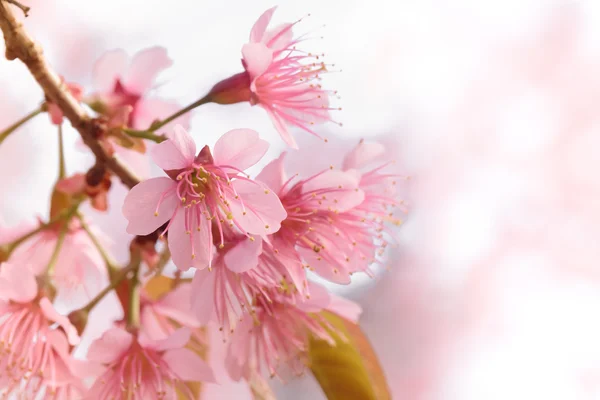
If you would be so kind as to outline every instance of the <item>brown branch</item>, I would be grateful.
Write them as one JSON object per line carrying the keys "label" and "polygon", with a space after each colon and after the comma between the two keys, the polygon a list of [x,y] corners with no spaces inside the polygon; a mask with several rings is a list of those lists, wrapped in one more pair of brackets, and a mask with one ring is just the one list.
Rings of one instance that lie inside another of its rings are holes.
{"label": "brown branch", "polygon": [[30,11],[30,7],[28,7],[22,4],[15,0],[3,0],[6,1],[8,3],[12,4],[21,9],[26,18],[27,16],[28,18],[28,12]]}
{"label": "brown branch", "polygon": [[130,188],[136,185],[140,181],[137,177],[115,158],[108,154],[98,141],[105,128],[96,120],[89,117],[81,106],[64,86],[56,73],[52,70],[43,56],[43,51],[33,40],[24,29],[22,23],[18,21],[7,3],[0,0],[0,28],[3,33],[6,46],[6,58],[10,60],[19,59],[25,64],[44,92],[48,99],[58,106],[63,112],[64,116],[68,119],[81,136],[85,144],[89,147],[96,157],[98,162],[106,165],[124,184]]}

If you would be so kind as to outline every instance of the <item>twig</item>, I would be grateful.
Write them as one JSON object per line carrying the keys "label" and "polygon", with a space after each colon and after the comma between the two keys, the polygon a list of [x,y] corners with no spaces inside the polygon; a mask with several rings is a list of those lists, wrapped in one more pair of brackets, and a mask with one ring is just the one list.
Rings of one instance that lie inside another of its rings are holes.
{"label": "twig", "polygon": [[25,17],[28,17],[28,12],[30,11],[30,7],[24,5],[15,0],[3,0],[10,4],[12,4],[21,9]]}
{"label": "twig", "polygon": [[104,127],[96,120],[90,118],[78,102],[64,86],[58,76],[49,66],[43,55],[42,49],[36,44],[25,30],[6,3],[0,0],[0,28],[3,32],[6,45],[6,56],[8,60],[20,59],[27,67],[42,89],[49,100],[60,108],[65,116],[79,133],[85,144],[89,147],[96,157],[98,162],[103,163],[127,186],[131,188],[139,182],[138,178],[121,163],[106,152],[97,139],[103,132]]}
{"label": "twig", "polygon": [[38,108],[27,115],[20,120],[16,122],[12,125],[4,130],[5,131],[0,132],[0,144],[11,134],[20,127],[27,122],[44,111],[43,110],[42,108]]}

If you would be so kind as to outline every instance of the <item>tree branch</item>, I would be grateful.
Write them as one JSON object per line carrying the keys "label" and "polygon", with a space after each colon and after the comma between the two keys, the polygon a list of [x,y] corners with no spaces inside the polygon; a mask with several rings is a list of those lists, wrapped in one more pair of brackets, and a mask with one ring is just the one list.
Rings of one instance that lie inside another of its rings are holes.
{"label": "tree branch", "polygon": [[24,29],[22,23],[18,21],[7,3],[0,0],[0,28],[3,33],[6,46],[6,58],[10,60],[19,59],[25,64],[48,98],[61,109],[64,115],[81,136],[85,144],[89,147],[96,157],[99,163],[105,164],[124,184],[130,188],[136,185],[140,181],[137,177],[115,158],[108,154],[98,141],[105,128],[96,120],[89,117],[81,106],[64,86],[56,73],[52,70],[43,56],[43,51],[33,40]]}

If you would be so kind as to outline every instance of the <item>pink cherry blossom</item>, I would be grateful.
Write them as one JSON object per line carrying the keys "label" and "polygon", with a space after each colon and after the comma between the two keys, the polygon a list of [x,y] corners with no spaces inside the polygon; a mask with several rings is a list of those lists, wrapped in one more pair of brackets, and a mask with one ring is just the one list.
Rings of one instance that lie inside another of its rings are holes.
{"label": "pink cherry blossom", "polygon": [[256,132],[248,129],[238,129],[227,132],[216,142],[213,154],[206,145],[197,155],[194,141],[182,127],[177,127],[170,138],[154,147],[151,155],[155,163],[165,171],[168,176],[149,179],[138,184],[128,193],[123,206],[123,213],[128,221],[127,232],[138,235],[146,235],[154,231],[167,222],[168,242],[173,261],[180,270],[188,270],[191,266],[201,269],[211,265],[213,254],[213,226],[219,247],[224,245],[223,231],[226,226],[232,227],[249,236],[253,235],[264,236],[277,231],[286,214],[277,196],[264,185],[250,180],[243,175],[242,171],[258,162],[268,149],[268,143],[260,139]]}
{"label": "pink cherry blossom", "polygon": [[253,105],[260,105],[271,118],[277,130],[286,143],[293,148],[299,148],[288,127],[297,127],[318,137],[312,126],[316,124],[331,121],[329,110],[339,110],[329,105],[329,94],[334,92],[323,89],[320,83],[321,75],[327,72],[330,65],[323,62],[323,54],[313,54],[297,49],[297,45],[304,41],[305,37],[293,38],[292,29],[299,21],[280,25],[270,30],[266,30],[276,8],[275,6],[262,14],[252,28],[249,42],[242,47],[243,62],[246,72],[235,75],[215,85],[209,95],[212,101],[223,104],[229,104],[241,101],[249,101]]}
{"label": "pink cherry blossom", "polygon": [[45,390],[47,395],[66,385],[77,385],[78,381],[72,370],[68,346],[79,344],[79,337],[75,328],[66,317],[57,312],[50,301],[39,288],[32,270],[28,266],[11,263],[2,263],[0,267],[0,369],[2,373],[0,377],[0,394],[4,395],[29,393],[33,399],[37,393]]}
{"label": "pink cherry blossom", "polygon": [[361,311],[360,307],[354,303],[331,295],[321,286],[311,283],[311,299],[298,302],[293,296],[276,292],[272,293],[268,300],[262,296],[257,298],[254,315],[245,314],[231,339],[226,360],[227,368],[231,377],[236,380],[243,378],[248,379],[256,372],[260,373],[266,370],[272,376],[280,373],[279,368],[285,365],[298,375],[304,371],[304,356],[307,349],[309,335],[328,341],[332,346],[336,344],[329,331],[337,332],[318,312],[328,310],[356,323]]}
{"label": "pink cherry blossom", "polygon": [[[150,92],[155,86],[155,80],[158,74],[172,65],[172,61],[167,55],[166,49],[159,47],[152,47],[139,52],[130,59],[126,52],[120,49],[113,50],[106,53],[96,62],[93,72],[93,85],[96,92],[86,100],[97,110],[111,118],[119,116],[121,111],[124,107],[131,107],[127,125],[135,129],[147,129],[155,120],[165,118],[172,114],[181,108],[176,102],[163,100],[155,97],[150,97]],[[181,124],[187,127],[189,123],[189,115],[187,114],[177,119],[177,123]]]}
{"label": "pink cherry blossom", "polygon": [[177,392],[181,393],[188,398],[193,398],[192,394],[187,386],[183,382],[191,381],[196,382],[215,382],[214,375],[210,366],[191,350],[184,348],[190,338],[190,332],[188,328],[181,328],[165,339],[157,341],[143,340],[120,328],[111,328],[98,339],[92,343],[88,351],[87,357],[90,361],[104,364],[106,368],[103,374],[98,377],[87,393],[87,398],[100,399],[118,398],[137,399],[172,399],[177,398]]}

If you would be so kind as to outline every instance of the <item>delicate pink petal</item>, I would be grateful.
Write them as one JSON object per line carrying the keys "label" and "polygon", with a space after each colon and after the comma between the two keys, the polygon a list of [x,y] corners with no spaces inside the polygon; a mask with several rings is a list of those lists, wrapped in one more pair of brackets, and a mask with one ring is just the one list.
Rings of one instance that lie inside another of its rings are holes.
{"label": "delicate pink petal", "polygon": [[303,192],[308,192],[325,188],[330,188],[337,191],[327,194],[326,199],[322,199],[321,206],[324,209],[329,209],[340,212],[346,211],[362,203],[365,195],[363,191],[358,188],[359,181],[357,180],[355,175],[338,170],[329,170],[306,183],[303,187]]}
{"label": "delicate pink petal", "polygon": [[216,382],[214,374],[210,366],[196,354],[193,351],[183,348],[166,351],[163,355],[162,358],[173,372],[183,381],[193,381],[214,383]]}
{"label": "delicate pink petal", "polygon": [[262,252],[262,240],[258,238],[252,240],[246,238],[227,251],[224,257],[225,264],[228,268],[230,270],[237,273],[245,272],[257,266],[259,256]]}
{"label": "delicate pink petal", "polygon": [[5,262],[0,265],[0,299],[6,300],[10,300],[21,303],[26,303],[33,300],[36,296],[38,292],[38,286],[33,272],[29,266],[25,265],[15,264],[9,262]]}
{"label": "delicate pink petal", "polygon": [[75,327],[71,323],[67,317],[58,313],[48,298],[44,297],[39,302],[40,307],[44,315],[50,320],[57,323],[62,327],[66,334],[69,342],[72,345],[76,345],[80,343],[80,338]]}
{"label": "delicate pink petal", "polygon": [[5,223],[0,219],[0,244],[6,244],[11,242],[37,228],[39,224],[29,221],[24,221],[15,226],[7,227]]}
{"label": "delicate pink petal", "polygon": [[[177,185],[171,178],[164,177],[149,179],[138,184],[130,190],[125,199],[122,209],[123,214],[128,221],[127,232],[131,234],[140,235],[146,235],[151,233],[161,226],[170,219],[175,209],[179,204],[179,200],[175,194],[175,190],[171,190]],[[163,195],[168,191],[170,191],[167,195]]]}
{"label": "delicate pink petal", "polygon": [[278,6],[274,6],[263,13],[258,19],[253,26],[250,35],[250,42],[261,42],[272,17],[273,14]]}
{"label": "delicate pink petal", "polygon": [[140,314],[140,329],[139,340],[146,342],[161,340],[169,336],[168,327],[162,326],[158,318],[158,311],[154,309],[154,305],[147,304],[147,305],[142,306]]}
{"label": "delicate pink petal", "polygon": [[102,336],[94,341],[90,346],[87,353],[87,357],[90,361],[104,363],[110,363],[114,361],[129,349],[133,340],[133,336],[125,330],[118,328],[110,328],[108,331],[104,332]]}
{"label": "delicate pink petal", "polygon": [[256,180],[265,184],[272,190],[276,193],[279,193],[281,188],[287,179],[285,172],[284,165],[284,160],[287,153],[283,151],[280,156],[265,166],[256,178]]}
{"label": "delicate pink petal", "polygon": [[168,338],[157,341],[153,343],[152,348],[158,351],[164,351],[166,350],[183,348],[189,342],[191,335],[191,330],[187,327],[183,327],[173,332]]}
{"label": "delicate pink petal", "polygon": [[343,170],[354,169],[360,169],[372,162],[380,160],[380,158],[385,152],[385,147],[383,144],[375,142],[366,142],[361,140],[358,145],[351,150],[345,157],[343,163]]}
{"label": "delicate pink petal", "polygon": [[48,103],[47,111],[50,117],[52,124],[58,125],[62,124],[63,118],[63,114],[62,110],[55,104],[53,103]]}
{"label": "delicate pink petal", "polygon": [[[231,212],[235,220],[246,233],[262,235],[276,233],[280,228],[281,222],[286,218],[287,214],[278,197],[273,191],[260,184],[242,180],[237,180],[233,182],[233,186],[240,199],[228,199],[230,203]],[[241,201],[243,201],[243,208]]]}
{"label": "delicate pink petal", "polygon": [[269,144],[267,141],[260,139],[259,134],[251,129],[234,129],[222,135],[216,143],[214,147],[213,156],[215,165],[224,166],[233,166],[240,170],[244,170],[256,164],[264,155],[269,148]]}
{"label": "delicate pink petal", "polygon": [[192,312],[190,303],[190,299],[192,295],[192,287],[190,283],[185,284],[181,284],[154,304],[153,308],[159,313],[172,319],[185,326],[194,327],[198,327],[200,325],[196,317]]}
{"label": "delicate pink petal", "polygon": [[242,48],[242,54],[246,69],[250,75],[251,80],[253,80],[265,73],[269,67],[273,59],[273,51],[263,44],[261,43],[247,43]]}
{"label": "delicate pink petal", "polygon": [[134,55],[124,80],[124,86],[132,93],[142,94],[152,88],[155,79],[160,72],[172,65],[172,61],[167,55],[167,50],[162,47],[153,47],[141,51]]}
{"label": "delicate pink petal", "polygon": [[122,77],[126,70],[129,61],[127,53],[121,49],[117,49],[105,53],[94,65],[93,74],[93,85],[96,90],[102,92],[109,92],[113,91],[116,83],[116,80]]}
{"label": "delicate pink petal", "polygon": [[292,28],[293,24],[289,23],[284,23],[266,32],[262,40],[263,43],[270,48],[275,51],[277,51],[285,48],[289,45],[293,38],[293,33]]}
{"label": "delicate pink petal", "polygon": [[84,191],[86,186],[86,179],[85,174],[79,173],[70,177],[59,180],[55,186],[56,190],[60,191],[64,193],[73,195]]}
{"label": "delicate pink petal", "polygon": [[121,161],[139,177],[143,179],[148,179],[151,175],[151,164],[147,154],[143,154],[135,150],[119,146],[115,146],[115,153]]}
{"label": "delicate pink petal", "polygon": [[362,312],[362,309],[360,305],[350,300],[337,296],[333,294],[330,294],[330,302],[326,309],[352,322],[357,323],[360,316]]}
{"label": "delicate pink petal", "polygon": [[340,271],[339,269],[335,273],[335,268],[316,253],[314,251],[302,248],[299,248],[298,251],[309,266],[312,269],[320,276],[332,282],[340,284],[348,284],[352,281],[347,271]]}
{"label": "delicate pink petal", "polygon": [[193,215],[189,218],[192,224],[186,229],[186,210],[182,208],[178,211],[168,231],[168,243],[174,264],[182,271],[186,271],[192,266],[199,269],[206,268],[209,264],[210,256],[213,249],[210,225],[205,216],[200,216],[201,229],[198,229],[196,212],[198,208],[192,207],[187,212]]}
{"label": "delicate pink petal", "polygon": [[207,324],[212,319],[215,312],[214,303],[215,282],[216,274],[217,273],[206,270],[199,270],[195,272],[192,282],[193,294],[191,300],[192,308],[195,312],[199,322],[203,325]]}
{"label": "delicate pink petal", "polygon": [[308,313],[315,313],[321,311],[330,305],[332,295],[328,292],[326,288],[313,282],[309,282],[309,289],[310,296],[302,302],[297,302],[297,308],[298,308]]}
{"label": "delicate pink petal", "polygon": [[[182,107],[179,103],[172,101],[164,100],[160,98],[144,98],[146,97],[140,99],[136,105],[135,112],[135,117],[133,123],[133,128],[142,130],[148,128],[157,120],[165,119],[181,109]],[[191,116],[191,113],[186,113],[158,130],[159,133],[168,132],[172,132],[176,125],[180,125],[185,129],[189,129]]]}
{"label": "delicate pink petal", "polygon": [[168,140],[164,141],[153,148],[151,152],[151,157],[156,164],[165,171],[182,169],[188,167],[193,163],[196,151],[196,146],[194,141],[181,125],[177,125]]}
{"label": "delicate pink petal", "polygon": [[296,141],[291,134],[284,120],[278,113],[267,106],[263,105],[263,107],[273,122],[276,129],[280,135],[287,145],[294,149],[299,149]]}

